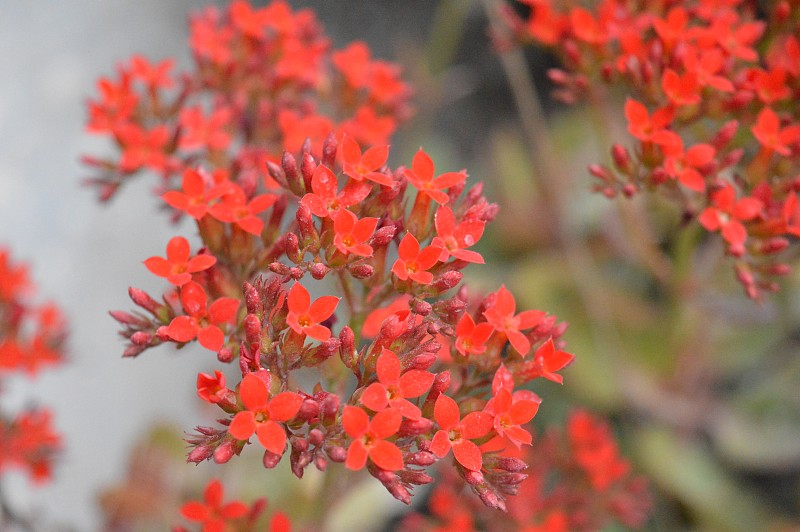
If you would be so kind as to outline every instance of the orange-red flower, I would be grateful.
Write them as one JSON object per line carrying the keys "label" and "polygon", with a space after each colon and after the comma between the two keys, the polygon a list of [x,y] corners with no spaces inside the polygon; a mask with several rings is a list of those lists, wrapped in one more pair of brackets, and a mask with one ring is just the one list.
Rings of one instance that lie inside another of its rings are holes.
{"label": "orange-red flower", "polygon": [[479,471],[482,467],[482,453],[476,444],[470,440],[486,436],[493,429],[493,418],[489,413],[480,411],[469,413],[462,420],[456,401],[442,393],[437,399],[434,408],[434,417],[440,428],[435,434],[431,443],[431,452],[441,458],[447,455],[452,447],[455,459],[464,467],[473,471]]}
{"label": "orange-red flower", "polygon": [[329,339],[332,333],[329,328],[320,324],[332,316],[336,308],[340,298],[333,296],[323,296],[311,303],[309,292],[299,283],[295,283],[289,291],[288,296],[288,308],[287,323],[297,334],[304,334],[316,340],[323,342]]}
{"label": "orange-red flower", "polygon": [[361,149],[357,142],[351,137],[344,135],[341,142],[343,171],[348,176],[357,181],[368,180],[387,186],[392,186],[393,180],[389,175],[376,171],[384,166],[388,157],[389,150],[389,146],[385,145],[371,147],[362,154]]}
{"label": "orange-red flower", "polygon": [[366,257],[372,256],[373,248],[366,243],[373,233],[379,221],[379,218],[369,217],[360,219],[352,212],[346,209],[340,209],[332,215],[334,219],[334,244],[341,253],[346,255],[351,254]]}
{"label": "orange-red flower", "polygon": [[248,511],[247,505],[239,501],[231,501],[223,504],[224,490],[220,480],[212,479],[206,487],[203,493],[203,501],[190,501],[183,505],[180,510],[183,517],[190,521],[199,522],[202,526],[202,532],[222,532],[227,529],[228,521],[238,519],[245,516]]}
{"label": "orange-red flower", "polygon": [[546,314],[542,311],[530,310],[515,314],[516,304],[513,295],[503,284],[497,292],[494,305],[485,311],[484,315],[497,332],[505,334],[513,347],[524,357],[530,349],[530,340],[520,331],[536,326]]}
{"label": "orange-red flower", "polygon": [[438,262],[442,252],[442,247],[434,245],[430,245],[420,250],[420,243],[411,233],[407,233],[401,241],[398,247],[399,258],[393,263],[392,272],[401,280],[411,279],[416,282],[422,284],[430,284],[433,280],[433,274],[427,271],[431,268]]}
{"label": "orange-red flower", "polygon": [[346,432],[353,440],[348,449],[345,464],[347,468],[354,470],[362,469],[365,465],[368,458],[376,465],[382,469],[390,471],[400,470],[404,467],[402,452],[395,444],[385,440],[398,432],[402,419],[401,413],[393,409],[384,410],[378,413],[370,420],[367,414],[361,408],[349,405],[345,405],[342,419],[342,424]]}
{"label": "orange-red flower", "polygon": [[216,258],[212,255],[204,253],[190,258],[190,247],[188,242],[185,238],[178,236],[173,238],[168,242],[166,250],[167,257],[150,257],[144,261],[145,266],[153,273],[160,277],[164,277],[171,283],[177,286],[181,286],[191,281],[192,274],[208,269],[216,263]]}
{"label": "orange-red flower", "polygon": [[167,335],[172,339],[181,343],[190,341],[196,337],[201,345],[215,352],[220,350],[224,343],[224,334],[219,325],[232,321],[241,301],[235,298],[221,297],[207,307],[207,295],[200,284],[193,282],[188,282],[181,289],[180,297],[183,308],[187,315],[174,317],[167,328]]}
{"label": "orange-red flower", "polygon": [[378,359],[376,366],[378,381],[369,385],[361,397],[362,404],[377,412],[382,411],[389,407],[397,410],[405,417],[411,419],[421,419],[421,410],[407,399],[421,396],[429,390],[434,380],[434,375],[427,371],[412,369],[403,373],[400,361],[396,354],[389,350],[384,348],[381,355]]}
{"label": "orange-red flower", "polygon": [[413,158],[411,169],[405,169],[404,174],[410,183],[418,190],[420,194],[425,194],[438,203],[442,205],[449,201],[449,196],[443,191],[466,180],[466,172],[447,172],[435,177],[434,176],[434,164],[430,156],[420,148]]}

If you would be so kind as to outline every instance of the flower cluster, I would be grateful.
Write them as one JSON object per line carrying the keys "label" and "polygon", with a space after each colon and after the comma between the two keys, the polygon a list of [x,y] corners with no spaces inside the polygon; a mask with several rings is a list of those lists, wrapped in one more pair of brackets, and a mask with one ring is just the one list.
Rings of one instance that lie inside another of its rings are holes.
{"label": "flower cluster", "polygon": [[[388,169],[388,146],[379,145],[363,152],[353,137],[329,135],[316,157],[309,142],[299,158],[285,151],[281,165],[268,164],[270,176],[281,188],[268,206],[225,220],[214,214],[229,193],[209,194],[195,204],[197,226],[204,246],[194,251],[184,237],[174,237],[167,246],[166,257],[150,257],[144,266],[171,284],[160,301],[133,287],[129,296],[144,312],[112,311],[129,343],[124,355],[133,356],[164,342],[181,346],[196,340],[222,363],[236,362],[240,376],[231,386],[222,370],[197,375],[197,396],[224,411],[219,427],[199,427],[190,438],[189,462],[226,462],[245,451],[252,439],[263,449],[263,466],[271,469],[288,453],[293,473],[299,477],[310,464],[324,471],[332,461],[352,470],[366,469],[398,499],[410,503],[411,487],[432,481],[424,469],[452,454],[454,467],[488,506],[505,508],[505,495],[515,494],[525,466],[513,461],[514,475],[494,455],[504,448],[531,444],[532,437],[522,426],[534,418],[541,400],[532,392],[518,387],[540,377],[561,383],[559,371],[575,358],[558,347],[566,326],[540,310],[517,311],[515,298],[505,286],[482,296],[471,296],[465,286],[455,291],[466,265],[485,262],[473,248],[498,209],[484,198],[480,184],[465,192],[466,171],[437,173],[430,157],[420,148],[409,168]],[[230,190],[234,183],[211,172],[189,169],[183,182],[195,180],[196,190]],[[303,368],[316,368],[321,378],[311,389],[304,386]],[[253,186],[248,195],[239,196],[243,205],[251,205],[265,195]],[[312,296],[312,292],[328,291],[333,280],[337,295]],[[242,227],[241,217],[252,220]]]}
{"label": "flower cluster", "polygon": [[459,496],[464,484],[452,474],[444,474],[444,480],[435,486],[429,500],[430,515],[412,514],[403,519],[402,530],[422,531],[457,530],[461,531],[486,530],[494,532],[524,530],[534,532],[586,531],[603,529],[616,522],[630,528],[640,528],[644,523],[651,503],[645,480],[632,474],[630,464],[621,457],[609,426],[598,418],[580,410],[572,413],[568,420],[566,430],[552,429],[532,447],[522,452],[504,453],[498,460],[515,461],[522,457],[530,466],[528,478],[520,484],[518,497],[508,499],[508,513],[499,515],[470,499]]}
{"label": "flower cluster", "polygon": [[795,104],[800,85],[800,5],[784,0],[765,4],[762,18],[757,18],[753,2],[697,0],[679,3],[657,0],[640,2],[600,1],[590,10],[570,2],[523,0],[531,11],[525,18],[506,10],[505,18],[516,37],[553,47],[569,70],[551,70],[550,77],[558,86],[557,95],[568,102],[595,93],[600,82],[621,87],[629,95],[624,107],[629,132],[635,140],[630,148],[615,143],[611,151],[613,165],[592,165],[589,170],[597,179],[596,189],[611,198],[620,193],[629,196],[641,190],[660,190],[708,232],[720,234],[735,265],[737,276],[749,297],[758,299],[763,291],[778,290],[773,276],[787,274],[790,268],[776,258],[800,232],[797,192],[800,188],[800,115]]}
{"label": "flower cluster", "polygon": [[[28,276],[27,267],[13,262],[8,249],[0,247],[0,378],[22,372],[30,377],[34,376],[43,368],[59,364],[63,359],[63,346],[66,335],[66,326],[58,308],[50,303],[35,305],[31,303],[30,297],[34,287]],[[24,410],[12,417],[0,412],[0,473],[9,469],[22,469],[36,482],[43,482],[51,477],[52,462],[61,445],[61,438],[52,425],[52,415],[47,409]]]}
{"label": "flower cluster", "polygon": [[[154,62],[137,55],[118,67],[117,76],[99,79],[97,86],[98,94],[89,101],[88,132],[108,137],[120,150],[115,159],[83,158],[98,173],[88,181],[97,187],[102,199],[113,197],[118,188],[143,168],[161,175],[163,189],[174,189],[185,170],[202,163],[213,166],[219,174],[256,179],[266,161],[276,162],[283,150],[297,151],[308,137],[317,149],[330,132],[345,133],[363,144],[383,144],[409,114],[410,87],[401,79],[398,66],[373,58],[366,44],[357,41],[343,49],[334,51],[311,10],[292,11],[286,2],[276,1],[263,8],[253,8],[242,0],[236,0],[222,10],[210,6],[190,19],[190,43],[195,65],[189,72],[174,73],[172,60]],[[230,218],[243,207],[236,198],[245,196],[228,191],[227,200],[213,215]],[[174,204],[192,206],[205,192],[189,185],[184,196],[173,196]],[[222,194],[220,190],[211,188],[206,195]],[[201,215],[192,208],[190,215]],[[266,206],[257,203],[252,209]]]}
{"label": "flower cluster", "polygon": [[[265,498],[258,499],[249,506],[238,500],[224,502],[224,489],[222,483],[216,479],[212,479],[206,486],[203,492],[203,501],[189,501],[181,507],[180,514],[189,521],[199,523],[201,532],[218,532],[238,530],[242,531],[254,530],[259,517],[266,508],[267,502]],[[274,513],[269,523],[269,532],[290,532],[291,526],[289,519],[281,511]],[[172,532],[188,532],[189,529],[182,526],[175,526]]]}

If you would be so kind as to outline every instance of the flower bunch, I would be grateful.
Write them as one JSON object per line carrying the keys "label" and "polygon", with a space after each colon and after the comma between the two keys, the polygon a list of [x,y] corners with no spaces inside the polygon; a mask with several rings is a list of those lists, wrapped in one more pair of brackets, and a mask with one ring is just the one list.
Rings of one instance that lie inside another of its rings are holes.
{"label": "flower bunch", "polygon": [[800,116],[795,102],[800,86],[800,10],[796,2],[780,1],[764,4],[765,13],[758,17],[753,2],[696,0],[690,2],[605,0],[588,9],[571,2],[524,0],[531,12],[522,18],[509,9],[503,14],[516,39],[538,42],[552,48],[568,67],[549,71],[558,88],[555,95],[569,102],[586,95],[599,103],[597,88],[602,82],[623,89],[627,95],[624,111],[633,146],[614,145],[611,150],[612,165],[592,165],[589,170],[597,179],[596,190],[612,198],[620,193],[628,197],[642,190],[659,191],[679,205],[688,220],[696,220],[707,232],[720,234],[748,296],[757,300],[763,291],[777,291],[774,277],[788,273],[790,267],[776,258],[800,232],[797,191],[800,154]]}
{"label": "flower bunch", "polygon": [[[190,521],[199,523],[201,532],[213,532],[227,530],[253,530],[259,517],[266,508],[267,502],[265,498],[258,499],[249,506],[238,500],[224,502],[224,487],[219,480],[213,479],[206,486],[203,492],[203,501],[190,501],[181,506],[181,513],[184,518]],[[282,512],[278,511],[271,517],[268,532],[289,532],[291,528],[288,518]],[[173,527],[173,532],[186,532],[189,530],[182,526]]]}
{"label": "flower bunch", "polygon": [[190,22],[190,42],[195,64],[190,72],[173,73],[173,60],[154,62],[137,55],[118,67],[116,76],[98,80],[98,94],[89,101],[88,132],[108,137],[120,150],[117,158],[83,157],[98,173],[88,181],[98,188],[101,199],[108,199],[142,168],[162,175],[161,189],[174,189],[186,169],[202,164],[213,166],[219,173],[256,176],[267,161],[277,162],[283,150],[297,151],[308,137],[317,149],[330,132],[345,133],[363,144],[384,144],[400,122],[410,114],[408,85],[401,79],[398,66],[372,58],[369,48],[362,42],[355,42],[341,50],[334,50],[311,10],[292,11],[286,2],[276,1],[263,8],[253,8],[243,0],[236,0],[222,10],[211,6],[193,16]]}
{"label": "flower bunch", "polygon": [[445,475],[444,480],[434,487],[429,500],[430,515],[411,514],[402,521],[403,530],[423,531],[446,530],[470,531],[475,530],[502,531],[522,530],[546,532],[596,530],[605,528],[615,522],[631,528],[640,528],[644,523],[651,503],[644,478],[632,476],[630,464],[620,455],[610,428],[605,422],[583,410],[576,410],[568,417],[566,429],[552,428],[532,448],[507,454],[507,461],[512,456],[523,458],[531,467],[527,470],[528,478],[520,484],[519,496],[508,500],[508,513],[500,515],[490,511],[473,500],[458,496],[463,488],[452,474]]}
{"label": "flower bunch", "polygon": [[[247,209],[266,195],[256,188],[245,189],[202,170],[186,170],[183,183],[196,179],[199,189],[224,191],[209,195],[194,214],[204,246],[194,252],[184,237],[173,237],[165,256],[146,259],[145,266],[172,285],[159,300],[133,287],[129,296],[144,312],[112,311],[129,343],[124,355],[132,357],[158,344],[171,343],[181,347],[194,340],[215,353],[221,363],[236,362],[240,375],[231,386],[223,370],[197,375],[198,397],[222,409],[219,427],[199,427],[188,440],[192,448],[187,460],[223,463],[244,452],[252,439],[263,448],[263,465],[271,469],[288,453],[293,473],[299,477],[310,464],[323,471],[334,461],[352,470],[366,469],[398,499],[409,503],[411,487],[432,481],[424,470],[452,453],[454,467],[487,505],[503,509],[505,495],[516,493],[525,463],[493,458],[499,449],[531,443],[531,435],[521,427],[535,416],[541,399],[521,386],[540,376],[561,383],[560,370],[574,359],[556,345],[566,326],[539,310],[517,311],[515,298],[505,286],[484,296],[472,297],[464,286],[454,292],[467,265],[484,261],[473,248],[498,209],[482,195],[482,184],[465,191],[466,171],[437,173],[430,157],[420,148],[409,168],[388,169],[388,145],[364,150],[347,134],[338,142],[332,133],[316,158],[309,142],[298,158],[285,151],[281,165],[268,164],[271,177],[282,188],[264,207]],[[244,207],[226,222],[213,215],[228,199],[233,189]],[[330,291],[328,280],[335,282],[336,295],[311,296],[311,292]],[[317,376],[309,380],[305,368],[315,368]]]}
{"label": "flower bunch", "polygon": [[[7,248],[0,248],[0,378],[22,372],[32,378],[42,369],[59,364],[64,358],[63,351],[66,334],[66,326],[59,309],[51,303],[36,305],[29,300],[34,287],[29,278],[26,266],[14,263]],[[52,416],[49,410],[40,408],[22,411],[12,417],[0,412],[0,473],[9,469],[22,469],[36,482],[44,482],[51,477],[53,460],[61,445],[61,438],[52,425]]]}

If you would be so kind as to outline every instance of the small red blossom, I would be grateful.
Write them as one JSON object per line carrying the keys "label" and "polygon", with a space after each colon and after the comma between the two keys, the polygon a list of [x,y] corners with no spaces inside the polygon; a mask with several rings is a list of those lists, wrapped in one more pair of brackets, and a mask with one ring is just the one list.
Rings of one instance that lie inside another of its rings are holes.
{"label": "small red blossom", "polygon": [[217,260],[213,255],[205,253],[190,258],[190,247],[188,242],[185,238],[178,236],[172,238],[167,245],[166,252],[167,258],[153,256],[143,261],[148,270],[160,277],[165,277],[172,285],[181,286],[191,281],[192,274],[206,270],[214,265]]}
{"label": "small red blossom", "polygon": [[438,260],[444,262],[451,256],[471,263],[484,264],[484,259],[479,253],[465,249],[477,243],[483,234],[485,222],[478,220],[464,220],[457,224],[452,210],[448,207],[443,205],[437,211],[435,217],[435,227],[438,235],[432,240],[432,244],[443,247],[442,253]]}
{"label": "small red blossom", "polygon": [[213,404],[218,403],[223,400],[230,390],[226,386],[225,375],[218,370],[214,370],[214,375],[203,373],[198,373],[196,384],[197,392],[198,396],[203,400]]}
{"label": "small red blossom", "polygon": [[764,147],[772,150],[783,156],[790,156],[792,147],[800,141],[800,125],[796,124],[781,128],[780,119],[776,113],[769,107],[765,107],[758,115],[756,123],[751,129],[752,133],[756,138]]}
{"label": "small red blossom", "polygon": [[402,418],[401,414],[393,409],[384,410],[378,413],[370,420],[365,411],[358,407],[346,405],[342,416],[342,424],[346,432],[353,440],[348,449],[345,463],[346,467],[352,470],[358,470],[364,467],[368,458],[379,468],[390,471],[396,471],[403,468],[403,455],[399,448],[393,443],[385,440],[399,431]]}
{"label": "small red blossom", "polygon": [[661,143],[665,138],[669,138],[676,134],[666,129],[671,123],[674,116],[674,110],[670,107],[659,109],[650,114],[645,106],[639,102],[629,98],[626,102],[624,111],[628,124],[628,130],[634,137],[644,142],[650,142]]}
{"label": "small red blossom", "polygon": [[124,172],[134,172],[143,167],[147,167],[155,171],[163,171],[169,166],[169,162],[166,151],[170,138],[170,133],[166,126],[161,125],[148,130],[132,123],[125,123],[118,125],[113,131],[122,150],[123,150],[119,164],[120,169]]}
{"label": "small red blossom", "polygon": [[455,346],[457,351],[465,356],[472,354],[478,354],[482,353],[487,349],[484,345],[494,330],[492,324],[485,322],[480,323],[476,325],[473,319],[468,313],[464,313],[455,328],[456,337]]}
{"label": "small red blossom", "polygon": [[393,180],[391,176],[377,171],[384,166],[388,158],[389,146],[385,145],[371,147],[362,154],[361,149],[356,140],[344,134],[341,145],[342,149],[342,156],[343,172],[356,181],[369,180],[387,186],[392,186]]}
{"label": "small red blossom", "polygon": [[533,358],[533,363],[530,367],[526,368],[526,374],[529,378],[542,377],[557,383],[563,384],[563,376],[555,373],[565,367],[573,361],[575,356],[567,352],[561,351],[556,348],[551,337],[536,352]]}
{"label": "small red blossom", "polygon": [[546,314],[542,311],[534,310],[525,311],[515,315],[516,305],[513,294],[503,285],[497,292],[494,305],[486,310],[484,314],[488,322],[493,326],[495,331],[505,334],[513,347],[524,357],[530,349],[530,340],[520,331],[536,326]]}
{"label": "small red blossom", "polygon": [[297,334],[304,334],[316,340],[323,342],[329,339],[332,333],[329,328],[320,324],[332,316],[341,298],[333,296],[323,296],[311,303],[310,294],[302,284],[296,282],[288,292],[288,308],[287,323]]}
{"label": "small red blossom", "polygon": [[165,193],[161,196],[166,203],[176,209],[184,212],[193,218],[198,220],[204,217],[208,211],[210,203],[225,194],[230,192],[232,184],[226,181],[208,188],[206,184],[210,181],[202,169],[187,168],[183,173],[182,186],[182,191],[172,190]]}
{"label": "small red blossom", "polygon": [[248,440],[255,433],[263,447],[274,454],[281,455],[285,450],[287,438],[285,427],[281,424],[295,417],[303,402],[303,398],[299,394],[291,392],[281,392],[270,399],[267,381],[254,373],[248,373],[243,379],[240,385],[239,394],[245,409],[237,413],[232,420],[228,430],[229,434],[239,440]]}
{"label": "small red blossom", "polygon": [[493,419],[491,415],[485,412],[478,411],[469,413],[461,419],[457,402],[442,393],[437,399],[434,408],[434,418],[440,429],[435,434],[431,443],[431,452],[442,459],[452,449],[456,460],[465,468],[474,471],[480,471],[482,467],[482,453],[476,444],[470,440],[484,437],[493,429]]}
{"label": "small red blossom", "polygon": [[730,244],[732,253],[741,254],[743,250],[743,245],[747,238],[747,232],[742,222],[751,220],[759,216],[763,209],[763,203],[758,198],[748,197],[736,200],[736,193],[734,187],[727,182],[723,187],[715,191],[711,195],[712,206],[707,207],[700,215],[698,221],[709,231],[721,231],[723,238]]}
{"label": "small red blossom", "polygon": [[318,165],[312,175],[311,186],[312,192],[305,194],[301,200],[302,204],[306,205],[313,214],[321,218],[329,216],[330,212],[358,204],[368,196],[372,187],[367,182],[351,181],[337,194],[338,182],[336,176],[330,169],[323,165]]}
{"label": "small red blossom", "polygon": [[351,254],[366,257],[373,255],[373,248],[366,243],[374,232],[379,220],[378,218],[368,217],[360,219],[352,212],[346,209],[340,209],[332,215],[334,219],[334,244],[339,251],[345,255]]}
{"label": "small red blossom", "polygon": [[227,149],[231,142],[232,138],[228,130],[232,115],[230,110],[223,107],[214,110],[207,118],[199,107],[190,107],[182,111],[180,117],[181,135],[179,141],[179,148],[190,150],[207,149],[211,151],[219,151]]}
{"label": "small red blossom", "polygon": [[405,280],[410,279],[420,284],[430,284],[433,280],[433,274],[427,271],[431,268],[438,262],[442,252],[442,247],[434,245],[430,245],[420,250],[419,241],[410,233],[406,233],[398,247],[399,257],[393,265],[392,272],[401,280]]}
{"label": "small red blossom", "polygon": [[242,501],[231,501],[223,504],[224,490],[220,480],[212,479],[206,487],[203,494],[203,501],[190,501],[183,505],[180,510],[183,517],[190,521],[202,523],[202,532],[222,532],[227,529],[229,521],[235,520],[244,517],[248,512],[248,507]]}
{"label": "small red blossom", "polygon": [[434,164],[430,156],[420,148],[413,158],[411,170],[405,169],[404,174],[410,183],[418,190],[420,194],[425,194],[438,204],[443,205],[449,201],[449,196],[443,191],[466,180],[467,175],[465,171],[444,173],[434,178]]}
{"label": "small red blossom", "polygon": [[499,437],[519,448],[521,444],[532,445],[532,435],[521,426],[531,421],[538,411],[541,400],[532,392],[525,390],[512,394],[510,390],[504,386],[499,386],[496,391],[483,410],[493,416],[493,428]]}
{"label": "small red blossom", "polygon": [[366,318],[362,327],[362,336],[366,338],[373,338],[377,336],[380,331],[382,325],[385,320],[397,312],[408,312],[410,295],[401,295],[392,301],[390,305],[373,310]]}
{"label": "small red blossom", "polygon": [[277,200],[279,196],[272,194],[261,194],[248,201],[243,190],[238,185],[232,184],[230,188],[222,198],[222,201],[209,208],[209,213],[215,218],[223,222],[234,224],[246,232],[256,236],[260,236],[264,223],[257,215],[272,206]]}
{"label": "small red blossom", "polygon": [[215,352],[220,350],[224,344],[224,334],[219,325],[232,322],[240,303],[238,299],[225,297],[219,298],[207,307],[208,297],[202,286],[194,282],[189,282],[181,288],[180,299],[184,310],[188,315],[175,317],[167,328],[167,335],[177,342],[184,343],[192,340],[196,337],[201,345]]}
{"label": "small red blossom", "polygon": [[377,412],[382,411],[389,407],[395,409],[405,417],[411,419],[421,419],[421,410],[407,399],[421,396],[429,390],[434,380],[434,375],[427,371],[412,369],[402,373],[401,363],[396,354],[389,350],[384,348],[377,362],[376,369],[378,381],[367,387],[360,399],[362,404]]}
{"label": "small red blossom", "polygon": [[697,144],[684,151],[683,142],[678,137],[678,143],[664,146],[665,156],[664,169],[669,176],[677,179],[683,185],[692,190],[699,192],[704,192],[706,188],[705,179],[702,172],[708,166],[713,163],[716,152],[715,148],[709,144]]}

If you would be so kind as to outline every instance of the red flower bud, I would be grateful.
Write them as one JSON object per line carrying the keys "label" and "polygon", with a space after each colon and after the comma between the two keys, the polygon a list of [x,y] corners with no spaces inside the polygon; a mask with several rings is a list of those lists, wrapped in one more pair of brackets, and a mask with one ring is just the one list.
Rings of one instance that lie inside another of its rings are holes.
{"label": "red flower bud", "polygon": [[282,454],[277,454],[272,452],[266,449],[262,458],[262,463],[265,469],[271,469],[276,467],[282,458]]}
{"label": "red flower bud", "polygon": [[348,270],[353,277],[357,279],[365,279],[371,277],[374,273],[374,267],[368,264],[358,264],[358,265],[349,266]]}
{"label": "red flower bud", "polygon": [[323,143],[322,150],[322,155],[321,164],[334,169],[337,149],[337,142],[335,133],[331,132],[326,138]]}
{"label": "red flower bud", "polygon": [[224,442],[215,449],[213,453],[213,458],[216,464],[223,464],[228,462],[232,458],[235,453],[235,443],[232,439]]}
{"label": "red flower bud", "polygon": [[327,266],[321,263],[315,263],[310,267],[310,272],[313,278],[317,280],[322,280],[327,274],[331,270]]}

